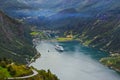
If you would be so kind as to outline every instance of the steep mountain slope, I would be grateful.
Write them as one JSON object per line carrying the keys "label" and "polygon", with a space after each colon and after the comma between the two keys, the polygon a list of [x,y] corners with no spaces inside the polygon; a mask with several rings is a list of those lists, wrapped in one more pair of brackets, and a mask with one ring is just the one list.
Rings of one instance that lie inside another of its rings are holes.
{"label": "steep mountain slope", "polygon": [[[54,7],[50,8],[52,7],[46,8],[45,6],[44,8],[40,5],[43,5],[39,3],[45,3],[45,1],[40,2],[37,4],[40,4],[39,6],[40,7],[36,7],[37,9],[33,10],[33,9],[31,10],[27,9],[27,11],[22,9],[19,9],[23,11],[22,12],[17,10],[15,11],[18,12],[16,11],[20,12],[13,15],[15,16],[17,14],[22,17],[26,18],[25,21],[27,21],[31,24],[32,24],[36,25],[35,24],[40,27],[41,25],[45,27],[47,23],[48,24],[48,28],[53,27],[51,28],[56,27],[62,27],[67,25],[68,26],[71,21],[74,26],[77,23],[79,23],[85,20],[88,21],[88,22],[94,20],[92,19],[96,19],[96,17],[107,12],[111,10],[118,9],[120,9],[120,8],[119,4],[120,6],[119,0],[70,0],[67,4],[68,0],[64,0],[61,4],[60,2],[58,6],[57,4],[57,9]],[[33,2],[34,5],[34,1],[31,0],[30,2]],[[52,12],[48,10],[56,11],[54,12]],[[49,15],[46,14],[53,14],[51,15],[47,16]],[[40,10],[44,10],[45,11],[40,11]],[[13,11],[9,11],[9,13],[11,12]],[[9,15],[13,16],[12,14]],[[43,12],[44,16],[42,14]],[[67,6],[69,7],[64,7]],[[45,10],[47,9],[48,11]],[[41,19],[39,18],[42,17]],[[55,6],[54,4],[53,6]],[[37,8],[41,8],[39,9]]]}
{"label": "steep mountain slope", "polygon": [[[40,27],[51,28],[56,30],[57,29],[62,31],[65,32],[73,31],[73,34],[77,34],[80,38],[83,43],[83,44],[92,46],[93,47],[100,48],[106,50],[110,52],[120,52],[119,47],[120,49],[118,42],[119,44],[119,38],[120,37],[116,36],[120,34],[119,30],[120,18],[120,1],[118,0],[57,0],[59,1],[53,0],[50,1],[46,0],[11,0],[13,1],[5,0],[7,1],[1,0],[2,2],[0,6],[1,8],[7,12],[11,16],[19,18],[24,18],[28,23],[39,26]],[[6,4],[7,6],[3,5]],[[12,6],[12,7],[9,6],[13,5]],[[12,13],[15,12],[15,14]],[[18,5],[15,4],[17,3]],[[21,5],[23,6],[18,6]],[[64,27],[64,31],[63,29]]]}
{"label": "steep mountain slope", "polygon": [[27,40],[30,40],[26,37],[28,36],[27,30],[27,28],[25,32],[24,28],[25,30],[25,26],[22,25],[22,24],[15,20],[9,17],[2,12],[0,10],[0,58],[5,58],[3,57],[15,60],[19,62],[23,62],[21,63],[25,62],[25,58],[29,58],[29,56],[33,56],[34,55],[36,51],[33,49],[32,44]]}
{"label": "steep mountain slope", "polygon": [[80,36],[81,39],[84,44],[89,45],[93,47],[100,48],[102,50],[108,51],[114,53],[120,53],[120,37],[117,35],[120,35],[120,20],[119,15],[120,17],[119,10],[117,13],[112,10],[112,11],[107,12],[101,15],[101,16],[105,15],[104,18],[103,16],[101,20],[101,17],[98,17],[96,20],[92,22],[87,24],[88,25],[83,25],[85,26]]}
{"label": "steep mountain slope", "polygon": [[[82,12],[77,10],[73,8],[69,9],[66,9],[54,15],[49,17],[49,22],[48,27],[51,27],[53,30],[55,27],[55,31],[57,29],[64,33],[64,32],[68,32],[72,31],[74,35],[77,35],[82,43],[87,46],[89,45],[89,46],[101,49],[102,50],[107,51],[113,53],[120,53],[120,37],[117,35],[120,35],[120,6],[116,5],[117,7],[112,6],[105,11],[99,12],[93,11],[89,11],[90,12],[94,13],[92,15],[82,14]],[[84,11],[87,13],[88,11]],[[92,10],[92,8],[90,9]],[[64,31],[63,29],[64,27]]]}

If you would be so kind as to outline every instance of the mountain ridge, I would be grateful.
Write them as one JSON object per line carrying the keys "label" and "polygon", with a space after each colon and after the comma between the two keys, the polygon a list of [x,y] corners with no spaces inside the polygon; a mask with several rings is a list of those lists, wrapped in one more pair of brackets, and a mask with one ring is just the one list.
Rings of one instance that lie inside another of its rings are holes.
{"label": "mountain ridge", "polygon": [[[65,16],[59,18],[60,17],[57,17],[57,19],[54,20],[55,15],[56,16],[61,16],[62,14],[61,12],[52,16],[51,15],[51,20],[48,22],[51,22],[47,24],[50,24],[47,26],[52,28],[52,29],[56,28],[54,29],[59,30],[63,33],[66,32],[70,32],[72,31],[74,35],[79,35],[79,38],[81,42],[85,45],[97,48],[111,53],[120,53],[120,48],[119,50],[120,46],[120,40],[119,36],[116,35],[120,35],[120,16],[119,12],[120,12],[119,8],[114,7],[116,8],[112,9],[111,9],[107,11],[100,13],[102,12],[95,14],[93,15],[95,16],[90,17],[86,17],[80,16],[82,17],[76,17],[76,15],[71,16],[67,17],[63,17]],[[69,14],[71,14],[68,10],[68,13],[64,9],[65,13]],[[80,13],[75,11],[76,14],[78,14]],[[62,12],[64,13],[63,10]],[[64,31],[63,29],[64,27]]]}

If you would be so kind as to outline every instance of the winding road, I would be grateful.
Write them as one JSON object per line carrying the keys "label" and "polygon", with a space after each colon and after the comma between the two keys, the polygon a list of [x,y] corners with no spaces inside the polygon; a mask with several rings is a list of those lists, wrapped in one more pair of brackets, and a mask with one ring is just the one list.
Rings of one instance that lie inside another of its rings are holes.
{"label": "winding road", "polygon": [[39,74],[38,73],[36,70],[32,70],[33,72],[33,74],[31,75],[26,76],[22,77],[15,77],[7,78],[7,80],[14,80],[21,79],[25,79],[33,77]]}

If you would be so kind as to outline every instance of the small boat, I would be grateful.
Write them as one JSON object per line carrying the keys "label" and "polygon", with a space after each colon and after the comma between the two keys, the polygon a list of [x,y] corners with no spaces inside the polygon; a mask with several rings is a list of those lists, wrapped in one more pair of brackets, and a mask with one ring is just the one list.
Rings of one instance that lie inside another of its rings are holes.
{"label": "small boat", "polygon": [[62,46],[58,45],[56,45],[55,49],[58,51],[63,52],[64,50],[64,48]]}

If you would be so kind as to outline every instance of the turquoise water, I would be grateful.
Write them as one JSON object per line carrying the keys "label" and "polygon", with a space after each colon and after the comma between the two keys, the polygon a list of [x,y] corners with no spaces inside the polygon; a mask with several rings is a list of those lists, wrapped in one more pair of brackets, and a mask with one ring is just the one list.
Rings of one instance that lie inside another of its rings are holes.
{"label": "turquoise water", "polygon": [[109,54],[104,52],[97,49],[90,48],[82,45],[77,41],[72,41],[68,42],[62,42],[58,44],[61,45],[64,47],[65,51],[65,52],[69,52],[66,54],[71,54],[69,53],[74,54],[74,52],[77,52],[75,51],[79,52],[80,55],[81,53],[91,57],[91,58],[97,60],[98,62],[101,58],[109,56]]}
{"label": "turquoise water", "polygon": [[[101,64],[99,61],[100,58],[108,56],[108,54],[93,48],[86,47],[82,45],[78,42],[77,41],[74,41],[70,42],[55,43],[47,42],[41,42],[37,47],[37,49],[41,54],[42,55],[41,58],[37,59],[37,61],[36,62],[31,64],[32,65],[36,68],[39,69],[45,69],[45,70],[49,69],[61,79],[59,80],[120,80],[120,75],[116,72],[115,71],[108,68]],[[63,52],[59,52],[55,50],[55,45],[57,44],[62,45],[64,47],[65,51]],[[48,51],[49,49],[49,53]]]}

